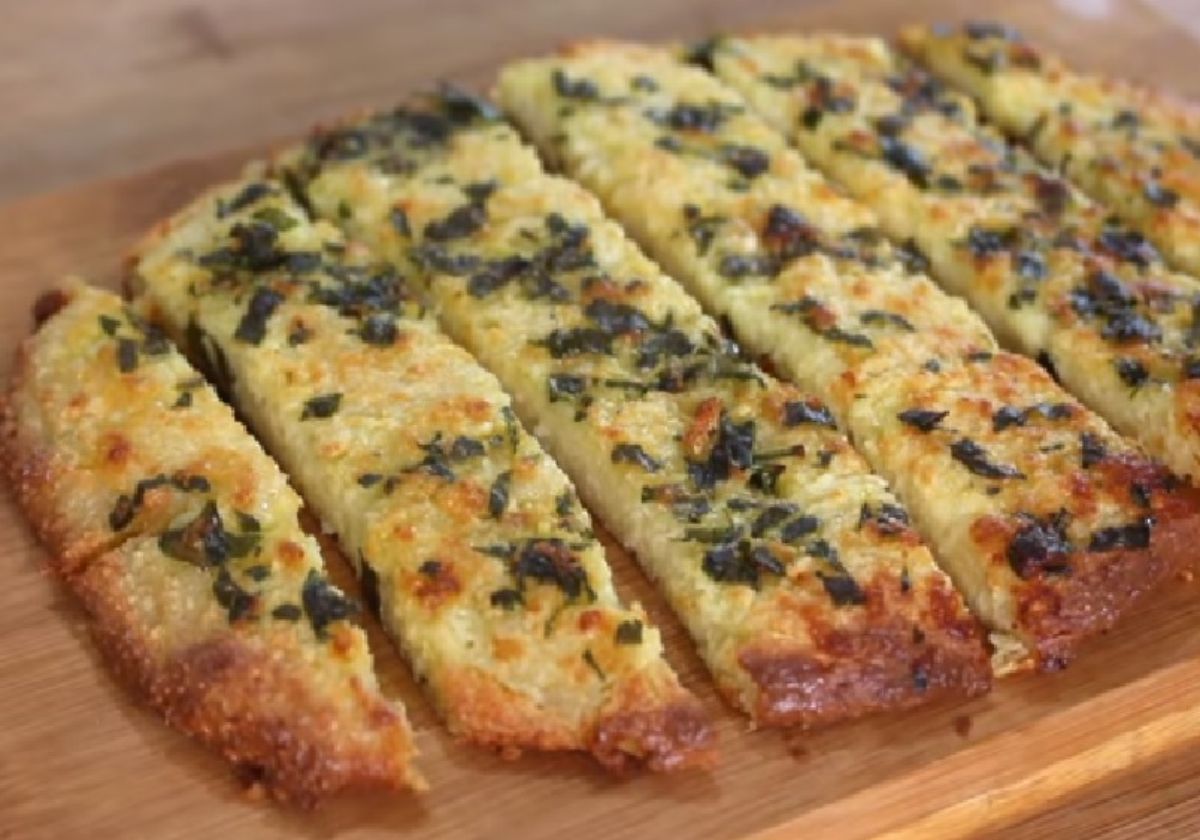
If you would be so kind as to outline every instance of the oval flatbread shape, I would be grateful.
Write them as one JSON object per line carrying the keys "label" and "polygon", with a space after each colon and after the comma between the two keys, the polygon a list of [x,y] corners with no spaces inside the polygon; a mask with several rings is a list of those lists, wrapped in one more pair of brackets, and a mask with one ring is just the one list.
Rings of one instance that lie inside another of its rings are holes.
{"label": "oval flatbread shape", "polygon": [[[298,523],[300,501],[276,466],[166,338],[111,295],[76,283],[57,293],[37,333],[22,344],[4,405],[2,462],[21,506],[49,552],[49,565],[88,610],[91,632],[108,661],[169,724],[211,747],[275,796],[307,806],[338,791],[425,786],[412,764],[415,751],[403,708],[380,694],[363,631],[346,620],[355,606],[326,581],[320,550]],[[305,595],[320,590],[320,603]]]}
{"label": "oval flatbread shape", "polygon": [[[278,181],[246,181],[217,188],[159,227],[139,248],[132,281],[145,308],[229,379],[229,395],[281,462],[356,565],[367,599],[426,686],[451,732],[467,741],[503,749],[587,750],[612,770],[640,763],[661,771],[712,764],[715,734],[701,708],[663,659],[660,635],[639,607],[627,608],[619,602],[601,546],[569,481],[520,424],[495,378],[441,332],[404,277],[324,222],[311,222]],[[472,213],[460,213],[434,229],[433,242],[453,241],[470,234]]]}
{"label": "oval flatbread shape", "polygon": [[[583,188],[547,174],[511,128],[485,113],[456,122],[445,100],[433,97],[326,131],[280,161],[317,211],[367,243],[375,255],[417,272],[446,331],[475,355],[511,391],[518,412],[535,426],[587,501],[653,577],[689,630],[724,696],[763,725],[813,725],[916,704],[945,693],[975,694],[986,690],[991,679],[978,627],[911,527],[878,529],[870,513],[900,506],[840,433],[821,421],[829,410],[819,401],[773,379],[743,357],[693,299],[642,255]],[[654,114],[659,123],[702,135],[730,116],[720,102]],[[478,226],[449,242],[439,233],[468,206],[480,208]],[[368,137],[371,143],[351,159],[327,153],[346,134]],[[591,89],[565,76],[549,83],[586,108]],[[402,208],[409,225],[403,231],[391,223],[392,208]],[[448,129],[434,140],[422,128],[432,124]],[[756,172],[742,157],[735,169]]]}
{"label": "oval flatbread shape", "polygon": [[[1200,527],[1195,496],[1056,385],[1034,361],[1001,351],[979,317],[923,274],[943,252],[898,208],[889,213],[909,226],[893,246],[884,233],[897,231],[812,170],[731,87],[664,50],[618,43],[577,44],[559,56],[516,63],[501,73],[501,101],[547,157],[595,191],[612,213],[755,352],[770,357],[780,371],[827,401],[870,464],[891,483],[940,561],[992,633],[997,671],[1032,664],[1051,671],[1068,662],[1080,640],[1105,629],[1135,600],[1186,561],[1177,538]],[[823,60],[822,43],[790,50],[787,39],[719,39],[708,54],[717,72],[733,77],[758,100],[785,103],[797,137],[868,125],[879,139],[879,168],[906,193],[933,188],[940,172],[923,146],[909,142],[907,122],[917,107],[870,111],[873,122],[856,115],[895,92],[884,82],[864,90],[847,80],[843,65],[871,53],[869,46],[834,40],[849,58]],[[729,170],[721,150],[759,148],[772,163],[750,177]],[[585,81],[599,93],[585,103],[566,103],[551,82],[557,75]],[[658,118],[702,105],[719,116],[699,131]],[[729,272],[731,255],[765,268],[759,273]],[[866,163],[855,159],[837,170],[864,180]],[[1030,544],[1029,534],[1048,534],[1055,537],[1044,550]],[[948,206],[920,218],[950,218]],[[1145,540],[1108,539],[1109,534],[1146,536]],[[855,598],[854,591],[837,587],[842,600]]]}

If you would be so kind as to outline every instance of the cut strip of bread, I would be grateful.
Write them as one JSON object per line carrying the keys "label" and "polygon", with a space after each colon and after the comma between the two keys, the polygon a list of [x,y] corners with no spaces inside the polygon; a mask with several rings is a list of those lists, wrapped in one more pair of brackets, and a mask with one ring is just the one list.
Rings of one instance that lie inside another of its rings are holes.
{"label": "cut strip of bread", "polygon": [[[738,337],[803,386],[826,396],[872,466],[891,481],[943,565],[994,635],[998,670],[1009,670],[1027,660],[1052,669],[1066,663],[1080,640],[1112,625],[1118,613],[1175,569],[1182,558],[1172,522],[1151,552],[1089,552],[1092,536],[1157,517],[1179,518],[1170,478],[1064,392],[1032,361],[998,351],[979,318],[888,248],[869,208],[846,198],[805,164],[733,91],[700,69],[680,63],[664,50],[615,43],[590,43],[553,58],[519,62],[502,71],[501,102],[545,154],[590,188],[663,265],[667,265],[716,312],[728,316]],[[1055,522],[1062,535],[1053,564],[1030,560],[1020,552],[1034,522]],[[728,149],[763,160],[751,173],[730,169]],[[731,254],[765,268],[748,278],[728,270]],[[1129,495],[1132,480],[1158,489],[1146,507]],[[699,241],[692,234],[696,219],[712,220],[713,236]]]}
{"label": "cut strip of bread", "polygon": [[386,113],[323,131],[284,163],[315,209],[367,239],[375,253],[418,267],[444,328],[496,374],[601,519],[636,556],[685,623],[724,696],[762,725],[818,725],[874,711],[909,706],[946,693],[977,694],[989,686],[990,673],[978,626],[907,522],[907,514],[839,433],[823,403],[769,377],[740,356],[693,299],[641,254],[582,187],[544,173],[535,155],[489,107],[451,91]]}
{"label": "cut strip of bread", "polygon": [[115,295],[76,284],[43,298],[39,314],[49,319],[20,348],[3,415],[3,463],[19,502],[50,552],[50,565],[86,605],[93,634],[107,659],[171,725],[209,745],[276,796],[305,805],[343,789],[424,787],[411,763],[415,752],[403,708],[380,695],[363,631],[348,622],[354,606],[326,580],[318,546],[298,525],[299,500],[275,465],[171,344],[127,309]]}
{"label": "cut strip of bread", "polygon": [[556,57],[517,62],[503,69],[498,86],[501,104],[549,162],[590,189],[654,259],[688,288],[711,312],[730,321],[740,341],[757,354],[768,357],[801,386],[818,392],[843,416],[854,394],[834,385],[871,359],[915,367],[934,357],[954,358],[997,349],[990,331],[962,300],[946,294],[922,273],[920,254],[892,246],[869,209],[851,200],[807,167],[782,137],[753,112],[735,92],[698,68],[685,66],[664,49],[625,43],[596,41],[574,45]]}
{"label": "cut strip of bread", "polygon": [[987,118],[1029,146],[1044,163],[1057,169],[1152,240],[1176,267],[1200,276],[1200,110],[1193,104],[1125,81],[1073,71],[1055,56],[1029,43],[1012,27],[986,23],[968,23],[959,28],[910,27],[901,33],[900,45],[936,73],[973,95]]}
{"label": "cut strip of bread", "polygon": [[505,749],[587,750],[612,770],[643,762],[658,771],[709,764],[714,756],[712,730],[701,708],[663,659],[660,636],[641,610],[620,605],[600,546],[568,480],[518,423],[497,381],[440,332],[393,270],[364,259],[361,247],[346,242],[329,223],[311,223],[280,183],[250,179],[213,190],[154,231],[138,248],[133,283],[145,308],[218,370],[234,400],[356,562],[369,600],[425,685],[452,732],[470,742]]}
{"label": "cut strip of bread", "polygon": [[[780,135],[747,109],[738,95],[699,69],[684,67],[663,50],[628,44],[596,42],[574,46],[558,58],[519,62],[504,69],[498,89],[504,106],[548,160],[588,186],[658,262],[684,282],[710,310],[733,321],[740,340],[760,354],[786,358],[790,377],[841,404],[828,385],[869,359],[880,357],[919,363],[936,354],[963,355],[996,348],[988,327],[959,299],[946,295],[920,271],[920,255],[890,245],[870,210],[850,200],[806,166]],[[578,85],[591,85],[595,96],[579,96]]]}
{"label": "cut strip of bread", "polygon": [[723,38],[709,53],[719,75],[740,91],[815,164],[877,212],[883,227],[895,239],[914,240],[929,260],[935,277],[949,290],[965,296],[1006,344],[1045,363],[1076,396],[1178,473],[1200,478],[1200,360],[1194,347],[1200,309],[1200,282],[1169,271],[1143,236],[1123,226],[1069,185],[958,114],[971,106],[918,69],[905,65],[878,40],[840,36],[800,37]]}

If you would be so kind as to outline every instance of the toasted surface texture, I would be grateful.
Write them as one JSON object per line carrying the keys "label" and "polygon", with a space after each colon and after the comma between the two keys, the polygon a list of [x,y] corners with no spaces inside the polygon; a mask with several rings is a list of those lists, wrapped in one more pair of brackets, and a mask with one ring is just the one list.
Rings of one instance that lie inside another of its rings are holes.
{"label": "toasted surface texture", "polygon": [[[1032,159],[974,125],[969,101],[949,92],[921,70],[905,64],[880,41],[866,37],[764,37],[723,39],[712,53],[718,74],[744,93],[771,122],[787,133],[810,160],[874,209],[891,237],[914,240],[929,260],[933,275],[949,290],[967,298],[1006,344],[1045,363],[1079,398],[1177,472],[1195,479],[1200,475],[1200,364],[1193,348],[1200,309],[1200,282],[1170,271],[1144,236],[1122,225],[1055,174],[1039,169]],[[826,105],[825,87],[837,91],[837,108]]]}
{"label": "toasted surface texture", "polygon": [[847,198],[804,164],[797,153],[732,90],[699,68],[685,66],[664,49],[600,40],[574,45],[557,57],[517,62],[503,69],[498,88],[501,103],[550,163],[588,187],[658,263],[679,280],[714,314],[729,318],[741,343],[785,368],[791,378],[838,403],[828,385],[870,359],[889,358],[897,364],[920,363],[934,354],[960,355],[996,347],[988,328],[961,300],[945,294],[921,272],[919,254],[890,244],[870,210]]}
{"label": "toasted surface texture", "polygon": [[342,789],[418,787],[423,783],[411,766],[414,750],[404,710],[379,694],[364,634],[346,620],[354,608],[324,577],[319,548],[298,524],[299,500],[277,468],[163,335],[141,321],[112,294],[74,285],[48,299],[58,311],[21,348],[3,414],[3,461],[18,500],[51,553],[51,566],[87,607],[94,636],[109,661],[170,724],[214,748],[278,797],[306,805]]}
{"label": "toasted surface texture", "polygon": [[[843,196],[821,176],[806,168],[781,138],[729,88],[699,68],[686,66],[665,50],[601,42],[574,46],[561,56],[512,64],[500,77],[501,100],[546,155],[591,187],[622,221],[716,312],[728,315],[736,333],[790,377],[828,399],[872,466],[891,481],[945,568],[993,633],[1000,670],[1018,665],[1018,647],[1046,669],[1064,664],[1078,640],[1107,627],[1130,601],[1166,577],[1179,558],[1172,553],[1089,555],[1079,550],[1097,532],[1155,515],[1130,500],[1128,482],[1111,479],[1111,463],[1137,464],[1169,507],[1168,477],[1063,391],[1033,362],[999,351],[979,318],[923,275],[919,250],[890,248],[870,209]],[[1050,518],[1063,526],[1063,545],[1053,570],[1009,559],[997,529],[1016,536],[1027,523]],[[747,172],[729,165],[730,149],[741,150],[735,161],[759,154],[763,164]],[[730,269],[732,254],[758,267],[749,277]],[[697,242],[697,218],[708,235]]]}
{"label": "toasted surface texture", "polygon": [[339,219],[346,228],[399,265],[416,265],[444,328],[495,373],[608,527],[632,550],[683,619],[724,695],[762,724],[820,724],[876,710],[911,705],[945,692],[975,694],[988,688],[989,672],[980,632],[887,489],[835,429],[827,407],[793,388],[777,383],[739,355],[695,302],[638,251],[583,188],[544,173],[536,157],[487,105],[452,92],[318,133],[306,149],[283,161],[320,215]]}
{"label": "toasted surface texture", "polygon": [[1003,25],[977,23],[936,31],[924,26],[906,28],[900,36],[901,46],[936,73],[973,95],[984,114],[1002,129],[1028,145],[1044,163],[1059,170],[1158,245],[1171,263],[1195,275],[1200,274],[1200,110],[1194,104],[1124,81],[1071,70],[1057,57],[1024,40],[1018,31]]}
{"label": "toasted surface texture", "polygon": [[664,661],[659,633],[640,610],[621,606],[590,520],[565,476],[521,427],[495,379],[442,334],[395,270],[367,261],[365,252],[327,223],[312,223],[279,182],[252,180],[217,188],[155,231],[139,248],[132,281],[143,305],[221,373],[232,397],[357,564],[370,601],[424,683],[452,732],[475,743],[509,749],[585,749],[613,769],[642,762],[657,770],[707,764],[713,759],[713,733],[700,707]]}

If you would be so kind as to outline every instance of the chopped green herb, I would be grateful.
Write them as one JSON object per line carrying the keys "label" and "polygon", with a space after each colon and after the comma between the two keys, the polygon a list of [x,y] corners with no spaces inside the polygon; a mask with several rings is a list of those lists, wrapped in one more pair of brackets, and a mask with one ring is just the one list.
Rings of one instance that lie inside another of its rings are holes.
{"label": "chopped green herb", "polygon": [[302,602],[314,631],[318,636],[322,636],[329,624],[348,618],[358,612],[357,605],[335,588],[313,568],[308,574],[302,587]]}
{"label": "chopped green herb", "polygon": [[217,603],[226,610],[228,621],[234,623],[251,615],[257,603],[257,598],[235,582],[227,569],[222,567],[218,572],[213,584],[212,591]]}
{"label": "chopped green herb", "polygon": [[903,423],[925,433],[932,431],[948,416],[949,412],[914,408],[902,411],[897,414],[897,418]]}
{"label": "chopped green herb", "polygon": [[132,372],[138,367],[139,343],[133,339],[127,338],[119,338],[117,345],[117,358],[119,370],[123,373],[127,374]]}
{"label": "chopped green herb", "polygon": [[633,644],[641,644],[643,636],[643,623],[639,620],[634,619],[620,622],[616,630],[615,637],[615,643],[626,645]]}
{"label": "chopped green herb", "polygon": [[300,420],[319,419],[326,419],[333,416],[340,409],[342,398],[342,393],[331,393],[311,398],[305,402],[301,415]]}
{"label": "chopped green herb", "polygon": [[508,506],[512,476],[511,471],[504,471],[496,478],[489,490],[489,512],[492,517],[498,519],[502,516]]}
{"label": "chopped green herb", "polygon": [[622,443],[617,445],[612,449],[611,459],[614,464],[628,463],[637,465],[648,472],[657,472],[663,467],[662,462],[648,454],[640,444]]}
{"label": "chopped green herb", "polygon": [[1027,477],[1013,466],[1005,464],[998,464],[991,462],[985,449],[977,443],[967,438],[962,438],[953,442],[950,447],[951,456],[962,464],[972,473],[982,477],[996,479],[1023,479]]}
{"label": "chopped green herb", "polygon": [[239,341],[255,345],[260,345],[266,334],[266,322],[284,301],[283,295],[272,289],[265,287],[256,289],[250,300],[247,311],[243,316],[233,336]]}

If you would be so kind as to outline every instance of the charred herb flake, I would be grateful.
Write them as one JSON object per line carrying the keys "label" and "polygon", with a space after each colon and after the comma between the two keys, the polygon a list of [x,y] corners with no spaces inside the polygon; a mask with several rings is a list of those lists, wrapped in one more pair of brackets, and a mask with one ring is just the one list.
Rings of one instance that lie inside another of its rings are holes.
{"label": "charred herb flake", "polygon": [[431,222],[426,225],[424,232],[424,238],[439,243],[461,239],[468,237],[479,231],[487,221],[487,216],[485,208],[473,202],[455,209],[443,219]]}
{"label": "charred herb flake", "polygon": [[712,580],[722,583],[733,583],[747,585],[757,589],[764,573],[781,577],[786,570],[783,564],[766,545],[755,545],[749,540],[743,539],[733,543],[725,543],[706,552],[702,561],[702,569]]}
{"label": "charred herb flake", "polygon": [[914,408],[905,410],[898,413],[897,417],[901,422],[922,432],[927,433],[937,428],[950,412]]}
{"label": "charred herb flake", "polygon": [[136,340],[128,338],[119,338],[117,344],[117,357],[118,367],[121,372],[127,374],[132,372],[138,367],[139,349],[139,345]]}
{"label": "charred herb flake", "polygon": [[864,503],[860,510],[859,527],[872,523],[881,534],[892,536],[906,532],[911,524],[906,510],[898,505],[890,502],[884,502],[874,506]]}
{"label": "charred herb flake", "polygon": [[270,288],[262,287],[256,289],[249,302],[247,311],[240,321],[234,335],[236,340],[255,345],[260,345],[265,336],[266,330],[266,322],[282,303],[284,299],[282,294]]}
{"label": "charred herb flake", "polygon": [[831,574],[820,572],[818,576],[827,594],[837,607],[866,605],[867,599],[865,594],[854,579],[847,573]]}
{"label": "charred herb flake", "polygon": [[641,644],[643,635],[643,623],[638,619],[623,621],[619,623],[615,633],[615,643],[624,645]]}
{"label": "charred herb flake", "polygon": [[953,458],[965,466],[971,473],[985,478],[1000,479],[1024,479],[1025,475],[1011,465],[994,463],[989,460],[987,451],[979,444],[967,438],[960,438],[951,444],[950,451]]}
{"label": "charred herb flake", "polygon": [[1006,554],[1009,563],[1015,573],[1022,579],[1028,579],[1037,574],[1067,574],[1070,570],[1070,556],[1073,550],[1066,533],[1069,516],[1064,510],[1044,518],[1022,513],[1020,519],[1021,525],[1010,541]]}
{"label": "charred herb flake", "polygon": [[809,424],[833,428],[837,426],[830,409],[820,403],[812,404],[808,402],[797,401],[784,403],[784,426],[793,427],[803,424]]}
{"label": "charred herb flake", "polygon": [[314,569],[309,571],[302,587],[302,603],[315,633],[319,636],[323,636],[326,629],[332,623],[346,619],[358,612],[358,606],[335,588]]}
{"label": "charred herb flake", "polygon": [[493,518],[500,518],[508,506],[512,476],[511,471],[504,471],[496,478],[489,489],[489,499],[488,503],[489,513]]}
{"label": "charred herb flake", "polygon": [[706,460],[688,462],[688,474],[698,489],[711,489],[720,481],[727,480],[735,469],[748,469],[753,463],[756,425],[753,419],[736,424],[726,412],[722,412],[715,441]]}
{"label": "charred herb flake", "polygon": [[552,81],[556,92],[560,97],[590,101],[599,98],[599,90],[595,83],[585,78],[570,78],[561,68],[556,68],[552,75]]}
{"label": "charred herb flake", "polygon": [[1080,435],[1081,459],[1081,466],[1085,469],[1089,469],[1104,460],[1107,456],[1107,448],[1102,440],[1096,434],[1085,432]]}
{"label": "charred herb flake", "polygon": [[394,344],[398,335],[398,328],[395,320],[391,315],[376,313],[368,315],[363,321],[358,334],[363,342],[369,345],[380,347],[389,347]]}
{"label": "charred herb flake", "polygon": [[217,603],[226,610],[228,621],[234,623],[250,615],[253,611],[257,602],[256,597],[239,585],[232,577],[227,569],[221,567],[214,581],[212,591]]}
{"label": "charred herb flake", "polygon": [[1129,387],[1136,388],[1144,384],[1149,378],[1149,374],[1143,363],[1133,358],[1122,357],[1115,360],[1114,365],[1119,378]]}
{"label": "charred herb flake", "polygon": [[614,464],[628,463],[637,465],[648,472],[657,472],[663,467],[662,462],[648,454],[641,445],[632,443],[622,443],[616,445],[612,451],[611,459]]}
{"label": "charred herb flake", "polygon": [[337,392],[314,397],[305,402],[300,418],[302,421],[312,419],[328,419],[337,413],[341,406],[342,394]]}
{"label": "charred herb flake", "polygon": [[1146,518],[1141,521],[1121,526],[1105,528],[1097,531],[1092,534],[1089,544],[1089,551],[1098,552],[1105,552],[1121,550],[1142,550],[1148,548],[1150,544],[1152,527],[1154,523],[1153,518]]}

